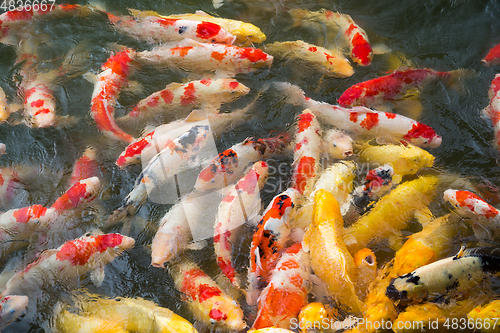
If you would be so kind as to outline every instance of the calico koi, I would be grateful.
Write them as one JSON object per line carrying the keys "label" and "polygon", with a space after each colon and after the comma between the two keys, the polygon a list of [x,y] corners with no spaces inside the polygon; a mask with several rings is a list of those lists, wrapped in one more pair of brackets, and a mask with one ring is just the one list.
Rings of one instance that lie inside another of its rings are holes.
{"label": "calico koi", "polygon": [[318,174],[321,142],[321,129],[318,121],[315,115],[310,112],[310,110],[306,109],[297,117],[298,123],[295,138],[294,161],[293,165],[292,186],[302,194],[308,196],[312,191],[316,178]]}
{"label": "calico koi", "polygon": [[99,176],[101,172],[101,169],[99,163],[96,158],[96,152],[94,148],[89,147],[85,150],[83,154],[75,163],[72,170],[68,183],[69,186],[72,186],[79,181],[89,178]]}
{"label": "calico koi", "polygon": [[392,179],[394,175],[394,171],[390,164],[386,164],[384,165],[369,171],[365,178],[364,184],[356,188],[353,195],[354,199],[354,205],[363,212],[369,208],[370,204],[377,200],[380,197],[386,194],[391,189],[393,184]]}
{"label": "calico koi", "polygon": [[233,244],[236,244],[237,238],[236,228],[246,223],[251,224],[256,219],[261,207],[261,202],[259,193],[266,181],[268,174],[268,166],[266,162],[261,161],[254,164],[248,173],[233,186],[229,190],[224,198],[218,206],[218,211],[214,225],[214,250],[217,257],[217,263],[226,277],[228,277],[231,282],[235,287],[240,288],[235,269],[232,263]]}
{"label": "calico koi", "polygon": [[260,160],[278,155],[286,149],[290,141],[289,135],[281,135],[276,137],[260,139],[246,138],[243,142],[236,144],[222,152],[212,160],[210,164],[201,171],[197,179],[195,186],[196,190],[206,190],[216,188],[222,188],[240,179],[244,170],[250,165]]}
{"label": "calico koi", "polygon": [[308,256],[302,249],[302,245],[299,242],[285,249],[272,272],[267,287],[263,289],[259,297],[257,317],[252,326],[253,330],[272,326],[282,328],[289,328],[293,319],[297,319],[301,309],[307,304],[308,285],[309,281],[309,260]]}
{"label": "calico koi", "polygon": [[232,44],[235,41],[236,37],[228,32],[218,24],[206,21],[167,18],[153,16],[138,17],[128,16],[118,16],[108,13],[107,14],[110,22],[114,29],[138,39],[153,43],[161,43],[173,41],[179,41],[188,38],[201,42]]}
{"label": "calico koi", "polygon": [[30,264],[21,271],[16,273],[7,283],[6,288],[1,295],[7,295],[24,294],[33,292],[43,287],[49,286],[57,281],[68,279],[76,279],[87,272],[91,272],[91,279],[95,284],[100,285],[104,278],[104,266],[110,262],[124,251],[131,248],[134,244],[134,239],[129,237],[118,234],[105,234],[99,235],[83,236],[77,239],[69,241],[65,243],[56,249],[47,250],[41,253],[40,258]]}
{"label": "calico koi", "polygon": [[230,33],[236,36],[235,42],[238,44],[242,44],[261,43],[266,40],[266,37],[258,27],[252,24],[236,20],[216,17],[210,15],[198,9],[194,14],[177,14],[164,16],[152,11],[145,11],[145,12],[133,9],[129,9],[130,14],[137,17],[152,16],[157,16],[166,19],[177,19],[201,21],[214,23],[220,26]]}
{"label": "calico koi", "polygon": [[495,137],[493,145],[499,152],[500,150],[500,74],[496,74],[490,85],[490,88],[488,92],[489,104],[483,109],[482,113],[490,119],[494,132]]}
{"label": "calico koi", "polygon": [[0,329],[4,329],[6,327],[16,319],[24,312],[27,307],[28,303],[28,296],[23,296],[12,295],[8,296],[4,296],[0,298]]}
{"label": "calico koi", "polygon": [[256,305],[258,301],[258,296],[263,285],[267,284],[269,280],[271,272],[275,267],[281,252],[285,248],[285,244],[288,240],[291,231],[290,224],[291,217],[295,210],[300,194],[297,190],[290,188],[280,194],[275,196],[268,206],[257,226],[257,230],[253,234],[250,250],[250,263],[248,271],[247,304],[252,305]]}
{"label": "calico koi", "polygon": [[208,79],[204,79],[183,84],[175,83],[168,84],[163,90],[158,91],[138,102],[126,116],[119,118],[126,121],[129,117],[133,120],[149,118],[159,113],[163,115],[173,112],[180,113],[183,108],[191,108],[202,106],[217,110],[221,104],[226,103],[245,95],[251,90],[241,83],[233,79],[220,79],[214,80]]}
{"label": "calico koi", "polygon": [[486,201],[474,193],[464,190],[457,190],[449,189],[444,192],[443,196],[444,200],[450,203],[456,208],[459,215],[473,218],[472,225],[475,235],[480,239],[487,239],[492,240],[500,235],[500,211],[486,202]]}
{"label": "calico koi", "polygon": [[184,294],[185,301],[192,312],[196,319],[208,326],[213,326],[232,331],[239,331],[244,329],[246,325],[243,318],[243,312],[236,302],[223,292],[215,282],[193,262],[182,260],[171,267],[170,271],[172,275],[177,289]]}
{"label": "calico koi", "polygon": [[136,53],[133,49],[125,48],[124,50],[113,55],[101,67],[102,71],[97,76],[96,83],[93,91],[90,112],[97,125],[98,129],[108,136],[124,141],[129,142],[133,142],[133,137],[125,132],[116,125],[114,117],[114,109],[118,96],[123,85],[127,83],[127,78],[133,69],[133,63]]}
{"label": "calico koi", "polygon": [[329,76],[341,78],[349,77],[353,75],[354,71],[348,60],[342,56],[331,53],[329,50],[319,46],[307,43],[301,40],[290,42],[276,42],[265,46],[265,51],[275,57],[290,59],[303,60],[319,70],[320,72]]}
{"label": "calico koi", "polygon": [[273,57],[256,48],[243,48],[231,45],[207,43],[201,43],[191,40],[184,40],[177,47],[171,48],[164,46],[155,47],[150,51],[138,52],[137,60],[146,64],[166,66],[180,68],[187,71],[210,72],[216,72],[227,77],[231,77],[238,73],[249,73],[263,67],[269,67],[272,63]]}

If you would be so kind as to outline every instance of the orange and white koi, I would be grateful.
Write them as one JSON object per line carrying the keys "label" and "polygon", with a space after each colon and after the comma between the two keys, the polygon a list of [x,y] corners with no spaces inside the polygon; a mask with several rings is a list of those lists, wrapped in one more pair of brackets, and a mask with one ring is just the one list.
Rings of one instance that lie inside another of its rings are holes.
{"label": "orange and white koi", "polygon": [[163,90],[158,91],[138,102],[128,114],[119,120],[124,120],[128,118],[139,119],[147,118],[156,115],[160,112],[162,115],[173,112],[180,113],[184,107],[190,109],[201,106],[212,108],[216,110],[223,104],[245,95],[251,90],[241,83],[233,79],[219,79],[215,80],[207,79],[203,80],[193,81],[185,84],[175,83],[168,84]]}
{"label": "orange and white koi", "polygon": [[377,266],[376,257],[372,250],[365,248],[357,252],[353,257],[355,270],[355,279],[354,277],[356,293],[361,301],[365,299],[370,283],[374,281],[377,274]]}
{"label": "orange and white koi", "polygon": [[258,296],[263,285],[267,285],[271,272],[274,268],[285,245],[288,240],[291,231],[290,224],[291,218],[295,210],[300,194],[296,189],[290,188],[273,198],[263,215],[257,226],[257,229],[253,235],[250,251],[250,265],[248,271],[248,279],[247,302],[250,305],[256,305],[258,300]]}
{"label": "orange and white koi", "polygon": [[98,235],[84,236],[77,239],[66,242],[57,249],[47,250],[41,253],[40,258],[30,264],[21,271],[16,273],[7,283],[6,288],[2,294],[4,296],[17,294],[22,295],[33,292],[45,286],[55,283],[56,281],[68,279],[76,279],[87,272],[91,272],[91,278],[95,284],[100,285],[104,278],[104,266],[110,262],[124,251],[131,248],[134,244],[134,239],[129,237],[114,233]]}
{"label": "orange and white koi", "polygon": [[152,159],[144,168],[137,180],[134,188],[127,196],[123,205],[119,208],[108,218],[107,223],[113,223],[125,216],[129,216],[135,213],[146,200],[148,195],[148,192],[164,184],[171,179],[178,173],[186,168],[191,163],[196,160],[200,151],[208,141],[210,130],[208,125],[196,125],[178,137]]}
{"label": "orange and white koi", "polygon": [[307,303],[309,277],[309,259],[307,254],[302,249],[302,245],[299,242],[285,249],[276,264],[276,267],[272,270],[268,285],[264,288],[259,297],[257,317],[252,326],[253,330],[272,326],[282,328],[289,328],[292,320],[297,318],[301,310]]}
{"label": "orange and white koi", "polygon": [[446,72],[438,71],[428,68],[399,68],[388,75],[365,81],[356,84],[347,89],[338,99],[338,104],[344,107],[353,106],[360,106],[373,107],[379,105],[385,101],[392,101],[403,95],[409,88],[420,88],[432,81],[438,79],[442,79],[448,81],[453,81],[456,77],[461,75],[462,71],[454,71]]}
{"label": "orange and white koi", "polygon": [[312,191],[316,178],[318,175],[320,155],[320,147],[322,142],[321,137],[321,129],[318,121],[315,115],[306,109],[298,117],[297,131],[295,137],[294,161],[293,166],[292,187],[296,189],[303,195],[308,196]]}
{"label": "orange and white koi", "polygon": [[136,56],[136,52],[132,49],[126,48],[124,50],[113,55],[101,67],[102,71],[97,75],[96,82],[93,92],[90,111],[92,116],[96,123],[98,129],[108,136],[124,141],[129,142],[133,142],[133,137],[125,132],[116,125],[114,117],[114,109],[118,96],[123,85],[127,83],[127,78],[133,69],[133,61]]}
{"label": "orange and white koi", "polygon": [[496,149],[500,152],[500,74],[496,74],[490,85],[490,88],[488,92],[488,96],[490,100],[488,106],[485,107],[482,112],[486,116],[490,119],[494,132],[495,138],[493,144]]}
{"label": "orange and white koi", "polygon": [[311,20],[325,25],[329,29],[337,30],[339,26],[342,32],[342,36],[348,43],[352,60],[362,66],[366,66],[370,65],[373,57],[373,52],[366,33],[360,26],[356,24],[352,18],[348,15],[324,9],[316,12],[310,12],[306,10],[297,9],[289,10],[289,14],[295,19],[295,25],[297,25],[303,20]]}
{"label": "orange and white koi", "polygon": [[386,194],[393,187],[392,178],[394,175],[394,170],[390,164],[387,164],[380,167],[370,170],[366,176],[364,184],[356,188],[353,195],[354,199],[353,204],[364,213],[374,201],[378,198]]}
{"label": "orange and white koi", "polygon": [[236,231],[234,229],[246,223],[252,225],[260,211],[261,203],[259,192],[264,185],[268,175],[268,166],[266,162],[261,161],[255,163],[248,173],[231,188],[219,205],[214,227],[214,250],[217,257],[217,262],[222,271],[229,279],[235,287],[240,288],[235,269],[232,263],[233,244],[237,241]]}
{"label": "orange and white koi", "polygon": [[488,54],[482,59],[482,62],[486,64],[488,66],[496,65],[500,63],[500,44],[497,44],[489,50]]}
{"label": "orange and white koi", "polygon": [[265,51],[275,57],[287,59],[292,59],[303,60],[309,63],[316,68],[322,73],[330,76],[342,78],[353,76],[354,71],[348,60],[342,56],[331,53],[329,50],[319,46],[307,43],[301,40],[291,42],[276,42],[265,46]]}
{"label": "orange and white koi", "polygon": [[232,331],[242,331],[246,326],[243,316],[243,312],[236,302],[223,292],[215,282],[193,262],[183,260],[171,267],[170,271],[172,275],[177,289],[184,294],[186,303],[192,312],[195,318],[208,326],[213,326]]}
{"label": "orange and white koi", "polygon": [[324,133],[323,139],[324,143],[324,150],[326,150],[331,158],[338,159],[344,159],[353,155],[353,144],[354,140],[348,135],[342,131],[334,129],[330,129]]}
{"label": "orange and white koi", "polygon": [[89,178],[99,176],[101,172],[101,169],[99,163],[96,158],[96,152],[94,148],[89,147],[85,150],[83,154],[75,163],[71,174],[68,183],[69,186],[73,186],[77,182]]}
{"label": "orange and white koi", "polygon": [[479,238],[492,240],[500,235],[500,211],[486,202],[486,201],[477,195],[469,191],[448,189],[444,192],[443,196],[444,200],[450,203],[456,208],[459,215],[473,218],[472,225],[475,235]]}
{"label": "orange and white koi", "polygon": [[173,48],[162,46],[156,47],[149,51],[145,51],[137,53],[137,60],[146,64],[166,66],[180,68],[186,71],[213,72],[230,77],[238,73],[249,73],[263,67],[269,67],[272,63],[273,57],[265,53],[259,49],[248,47],[243,48],[232,45],[217,44],[211,43],[201,43],[191,40],[184,40],[178,46]]}
{"label": "orange and white koi", "polygon": [[260,139],[247,138],[241,143],[236,144],[222,152],[218,156],[214,158],[210,164],[201,171],[196,181],[195,188],[199,190],[206,190],[216,188],[222,188],[236,181],[241,178],[245,169],[250,165],[260,160],[274,156],[283,152],[288,145],[290,140],[289,135],[283,135],[276,137]]}
{"label": "orange and white koi", "polygon": [[158,43],[174,41],[180,41],[185,38],[189,38],[201,42],[232,44],[237,38],[228,32],[218,24],[206,21],[167,18],[163,18],[155,16],[135,17],[131,16],[118,16],[107,13],[109,21],[116,30],[131,36],[137,39],[153,43]]}
{"label": "orange and white koi", "polygon": [[28,297],[23,295],[12,295],[10,296],[4,296],[0,298],[0,329],[4,329],[6,327],[16,319],[26,310],[28,303]]}

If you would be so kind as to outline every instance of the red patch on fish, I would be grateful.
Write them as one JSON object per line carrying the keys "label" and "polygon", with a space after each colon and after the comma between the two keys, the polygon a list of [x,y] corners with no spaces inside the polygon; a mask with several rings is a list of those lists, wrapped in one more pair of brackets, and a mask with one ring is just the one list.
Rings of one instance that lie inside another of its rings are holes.
{"label": "red patch on fish", "polygon": [[345,32],[345,35],[348,36],[356,29],[357,29],[357,26],[356,25],[351,23],[348,28]]}
{"label": "red patch on fish", "polygon": [[490,63],[499,59],[500,57],[500,44],[497,45],[490,49],[488,53],[483,60],[484,62],[489,63]]}
{"label": "red patch on fish", "polygon": [[108,60],[102,67],[103,70],[110,69],[112,70],[112,72],[120,76],[125,77],[128,75],[130,68],[130,62],[133,60],[130,56],[130,50],[126,50],[117,53],[111,56]]}
{"label": "red patch on fish", "polygon": [[197,99],[196,92],[196,88],[195,88],[193,83],[189,83],[184,89],[184,93],[181,97],[181,105],[184,105],[195,104]]}
{"label": "red patch on fish", "polygon": [[255,193],[256,188],[260,175],[252,169],[247,175],[238,182],[235,188],[240,189],[251,195]]}
{"label": "red patch on fish", "polygon": [[235,81],[231,81],[229,84],[230,89],[234,90],[238,88],[240,84],[239,83]]}
{"label": "red patch on fish", "polygon": [[173,56],[176,52],[181,57],[185,57],[193,47],[189,46],[185,47],[175,47],[171,49],[171,52]]}
{"label": "red patch on fish", "polygon": [[174,96],[174,93],[171,91],[167,89],[160,92],[160,95],[166,104],[170,104],[173,100]]}
{"label": "red patch on fish", "polygon": [[308,181],[316,176],[315,163],[315,158],[307,156],[302,156],[296,168],[295,173],[295,184],[294,188],[298,190],[302,194],[303,194]]}
{"label": "red patch on fish", "polygon": [[36,111],[34,115],[36,116],[42,114],[48,114],[52,112],[52,110],[45,108],[41,109],[40,108],[37,112]]}
{"label": "red patch on fish", "polygon": [[42,217],[46,212],[47,208],[44,207],[40,205],[34,205],[27,207],[21,208],[13,212],[13,216],[16,220],[16,222],[21,223],[26,223],[31,220],[34,219]]}
{"label": "red patch on fish", "polygon": [[91,239],[85,240],[81,240],[79,239],[71,241],[65,243],[57,253],[56,258],[60,261],[70,261],[73,266],[84,266],[95,253],[101,253],[105,251],[109,248],[115,247],[121,244],[123,240],[123,236],[116,234],[106,234],[104,235],[100,235],[92,236]]}
{"label": "red patch on fish", "polygon": [[312,122],[315,117],[312,113],[305,113],[298,116],[298,133],[300,133],[304,131],[310,127]]}
{"label": "red patch on fish", "polygon": [[44,105],[45,101],[41,99],[37,99],[39,100],[36,100],[32,102],[31,101],[31,106],[36,108],[40,107]]}
{"label": "red patch on fish", "polygon": [[3,186],[4,182],[4,178],[0,173],[0,186]]}
{"label": "red patch on fish", "polygon": [[90,195],[87,191],[87,185],[84,183],[77,182],[65,193],[60,197],[56,201],[51,207],[57,210],[67,210],[75,208],[79,205],[82,199],[84,199]]}
{"label": "red patch on fish", "polygon": [[475,211],[475,205],[470,202],[467,203],[468,200],[483,202],[488,208],[485,212],[481,212],[481,215],[489,219],[498,216],[498,211],[493,207],[487,203],[480,197],[471,192],[458,190],[456,193],[456,199],[460,206],[465,206],[469,208],[472,212],[479,213]]}
{"label": "red patch on fish", "polygon": [[226,51],[223,53],[218,52],[214,51],[211,53],[211,57],[214,59],[219,61],[220,62],[224,59],[227,53],[227,51]]}
{"label": "red patch on fish", "polygon": [[[226,202],[229,203],[233,201],[236,197],[233,195],[228,195],[222,200],[222,202]],[[215,242],[215,237],[214,240]]]}
{"label": "red patch on fish", "polygon": [[368,130],[369,130],[378,125],[379,120],[379,116],[378,113],[366,113],[366,115],[365,119],[360,122],[360,126]]}
{"label": "red patch on fish", "polygon": [[79,7],[79,5],[64,4],[60,4],[59,7],[64,11],[68,11],[77,10]]}
{"label": "red patch on fish", "polygon": [[310,47],[309,46],[308,51],[313,52],[317,52],[317,50],[318,52],[317,47]]}
{"label": "red patch on fish", "polygon": [[225,261],[222,257],[217,257],[217,262],[222,271],[224,275],[228,277],[231,281],[232,283],[235,279],[236,275],[236,273],[230,262]]}
{"label": "red patch on fish", "polygon": [[33,13],[30,9],[30,11],[24,9],[20,10],[17,10],[9,11],[3,14],[10,20],[8,21],[15,21],[22,20],[27,21],[31,19],[33,15]]}
{"label": "red patch on fish", "polygon": [[412,140],[410,139],[423,138],[431,140],[436,136],[436,135],[435,131],[429,126],[422,123],[417,123],[412,125],[412,127],[408,132],[403,138],[404,139],[410,141]]}
{"label": "red patch on fish", "polygon": [[157,106],[159,102],[159,98],[160,98],[157,94],[156,96],[152,96],[147,103],[147,106],[152,107],[153,107]]}
{"label": "red patch on fish", "polygon": [[217,24],[211,22],[207,22],[203,21],[203,22],[197,25],[197,27],[196,31],[197,37],[204,39],[209,39],[217,35],[221,29],[221,26]]}
{"label": "red patch on fish", "polygon": [[173,26],[179,20],[175,19],[167,19],[159,18],[155,20],[161,25],[165,27]]}
{"label": "red patch on fish", "polygon": [[349,118],[351,122],[357,123],[358,119],[358,113],[356,112],[350,112]]}
{"label": "red patch on fish", "polygon": [[251,62],[254,63],[262,61],[266,61],[268,59],[268,55],[261,50],[260,49],[252,48],[241,48],[238,53],[240,54],[240,58],[243,59],[247,59]]}
{"label": "red patch on fish", "polygon": [[372,49],[370,45],[366,40],[360,33],[356,33],[352,40],[353,47],[352,52],[353,56],[358,59],[360,64],[364,66],[368,66],[371,62],[372,54]]}
{"label": "red patch on fish", "polygon": [[226,314],[219,310],[214,308],[215,309],[211,309],[209,313],[209,317],[214,320],[217,321],[223,320],[227,319],[227,314]]}
{"label": "red patch on fish", "polygon": [[396,118],[396,114],[387,112],[385,112],[385,116],[389,119],[393,119]]}
{"label": "red patch on fish", "polygon": [[200,81],[200,83],[206,85],[206,86],[210,86],[210,85],[212,81],[211,79],[204,79]]}

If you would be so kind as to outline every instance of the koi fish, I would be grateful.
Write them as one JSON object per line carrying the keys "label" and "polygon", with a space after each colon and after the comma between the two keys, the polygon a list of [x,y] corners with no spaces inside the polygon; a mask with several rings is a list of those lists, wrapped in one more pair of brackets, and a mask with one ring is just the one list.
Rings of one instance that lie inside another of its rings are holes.
{"label": "koi fish", "polygon": [[320,153],[319,149],[321,145],[320,126],[316,116],[306,109],[297,117],[298,121],[297,130],[295,140],[294,158],[292,180],[292,187],[299,191],[303,195],[308,196],[312,191],[318,173]]}
{"label": "koi fish", "polygon": [[121,323],[116,321],[103,318],[96,316],[74,314],[65,309],[59,304],[55,312],[52,326],[57,332],[68,333],[94,332],[111,333],[128,333],[129,331],[125,329]]}
{"label": "koi fish", "polygon": [[143,40],[152,43],[161,43],[173,41],[180,41],[185,38],[189,38],[201,42],[232,44],[237,37],[231,34],[218,24],[206,21],[166,18],[162,18],[155,16],[136,17],[126,16],[118,16],[108,13],[107,14],[110,22],[114,29],[133,37],[139,40]]}
{"label": "koi fish", "polygon": [[353,144],[354,140],[348,135],[341,131],[334,129],[326,131],[323,137],[324,143],[326,147],[325,149],[328,153],[331,158],[338,159],[344,159],[353,155]]}
{"label": "koi fish", "polygon": [[302,245],[299,242],[285,249],[272,272],[267,287],[263,289],[259,297],[257,317],[252,326],[253,330],[272,326],[282,328],[289,328],[293,319],[297,319],[301,309],[307,304],[308,285],[309,281],[309,259],[306,253],[302,249]]}
{"label": "koi fish", "polygon": [[425,304],[420,304],[408,306],[405,310],[398,315],[397,319],[393,322],[394,332],[399,333],[416,333],[429,330],[431,329],[430,324],[432,321],[433,325],[432,329],[435,329],[437,324],[438,327],[444,327],[445,322],[448,320],[442,309],[432,303],[423,303]]}
{"label": "koi fish", "polygon": [[380,197],[386,194],[392,187],[392,178],[394,175],[394,171],[390,164],[387,164],[369,171],[365,179],[364,184],[356,188],[354,192],[354,205],[363,213],[370,208],[370,204],[377,200]]}
{"label": "koi fish", "polygon": [[99,176],[101,172],[100,168],[99,163],[96,158],[96,152],[94,148],[89,147],[85,150],[83,154],[75,163],[71,174],[68,183],[69,186],[73,186],[76,182],[93,177]]}
{"label": "koi fish", "polygon": [[321,331],[321,325],[326,321],[327,323],[331,322],[331,319],[336,319],[338,314],[337,310],[331,307],[327,306],[319,302],[311,302],[302,308],[298,316],[299,328],[301,333],[314,332],[318,329]]}
{"label": "koi fish", "polygon": [[358,251],[362,248],[367,246],[370,241],[374,239],[386,239],[398,231],[405,228],[413,211],[429,206],[428,205],[434,196],[438,181],[438,178],[434,176],[423,176],[416,179],[402,183],[378,201],[370,212],[364,215],[353,224],[346,229],[344,240],[348,249],[352,252]]}
{"label": "koi fish", "polygon": [[121,89],[127,81],[127,78],[133,69],[133,63],[136,53],[133,49],[125,48],[124,50],[113,55],[101,67],[102,71],[97,75],[96,82],[93,92],[90,112],[97,125],[98,129],[108,136],[124,141],[129,142],[133,142],[133,137],[125,132],[116,125],[114,118],[114,107]]}
{"label": "koi fish", "polygon": [[171,179],[178,173],[186,168],[192,161],[196,160],[198,154],[208,141],[210,131],[208,125],[198,125],[191,128],[172,142],[152,159],[143,170],[137,180],[134,188],[126,198],[124,204],[112,213],[105,223],[109,224],[113,223],[125,216],[129,216],[135,213],[146,200],[148,196],[148,192],[153,190],[164,184]]}
{"label": "koi fish", "polygon": [[[20,110],[23,106],[19,103],[9,103],[5,94],[4,90],[0,87],[0,124],[7,122],[11,114]],[[1,36],[0,39],[1,41]]]}
{"label": "koi fish", "polygon": [[192,312],[196,319],[208,326],[213,326],[232,331],[242,331],[246,326],[243,317],[243,312],[236,302],[223,292],[215,282],[193,262],[183,260],[171,267],[170,271],[173,277],[177,289],[184,294],[185,301]]}
{"label": "koi fish", "polygon": [[497,65],[500,61],[500,44],[498,44],[491,48],[488,53],[482,60],[483,63],[488,66]]}
{"label": "koi fish", "polygon": [[[476,323],[481,323],[482,325],[481,332],[494,332],[496,328],[496,324],[498,320],[498,313],[500,304],[500,300],[494,300],[488,303],[478,306],[471,310],[467,315],[468,319]],[[492,329],[486,329],[486,327],[490,327]]]}
{"label": "koi fish", "polygon": [[452,204],[456,208],[459,215],[473,218],[472,225],[475,235],[480,239],[488,239],[492,240],[500,235],[500,212],[477,195],[469,191],[448,189],[444,192],[443,196],[444,200]]}
{"label": "koi fish", "polygon": [[342,56],[331,53],[329,50],[319,46],[307,43],[301,40],[290,42],[276,42],[265,46],[265,51],[275,57],[286,59],[290,59],[303,60],[310,64],[315,68],[317,68],[320,72],[329,76],[341,78],[349,77],[353,75],[354,71],[348,60]]}
{"label": "koi fish", "polygon": [[180,113],[182,109],[188,107],[191,109],[198,106],[205,106],[217,110],[221,104],[226,103],[245,95],[251,90],[244,85],[233,79],[219,79],[215,80],[207,79],[194,81],[185,84],[175,83],[168,84],[165,89],[158,91],[138,102],[126,116],[119,118],[123,121],[128,119],[133,120],[149,118],[160,113],[163,115],[172,112]]}
{"label": "koi fish", "polygon": [[247,138],[243,142],[236,144],[222,152],[212,160],[210,164],[201,171],[197,179],[195,187],[198,191],[225,187],[241,178],[244,170],[250,165],[260,160],[274,156],[283,152],[291,140],[286,134],[276,137],[260,139]]}
{"label": "koi fish", "polygon": [[215,17],[208,14],[198,9],[194,14],[177,14],[166,16],[164,16],[152,11],[141,11],[133,9],[129,9],[130,14],[137,17],[152,16],[157,16],[166,19],[173,19],[194,20],[214,23],[219,25],[230,33],[236,36],[235,44],[244,44],[261,43],[266,40],[266,37],[258,27],[252,24],[230,19]]}
{"label": "koi fish", "polygon": [[363,305],[356,294],[354,283],[355,272],[354,267],[354,262],[352,257],[343,241],[343,236],[344,224],[338,203],[333,195],[324,190],[320,190],[315,193],[313,215],[313,222],[306,232],[303,242],[305,249],[308,249],[311,267],[315,274],[326,283],[329,294],[333,297],[338,300],[340,304],[356,313],[361,313]]}
{"label": "koi fish", "polygon": [[98,177],[93,177],[84,179],[75,183],[61,196],[52,204],[51,209],[58,211],[66,211],[71,210],[79,206],[83,203],[92,201],[95,197],[99,189],[100,182]]}
{"label": "koi fish", "polygon": [[353,258],[354,262],[355,273],[354,278],[356,293],[361,301],[365,299],[370,283],[375,280],[377,273],[377,266],[376,257],[372,250],[365,248],[357,252],[356,253]]}
{"label": "koi fish", "polygon": [[495,136],[495,140],[493,144],[496,149],[500,151],[500,92],[500,74],[496,74],[493,80],[490,85],[490,88],[488,92],[488,96],[490,100],[488,105],[483,109],[482,113],[491,120],[491,122],[494,132]]}
{"label": "koi fish", "polygon": [[0,298],[0,330],[6,327],[21,315],[25,311],[28,304],[28,296],[21,296],[14,295],[10,296],[4,296]]}
{"label": "koi fish", "polygon": [[76,279],[87,272],[91,272],[91,279],[95,284],[100,285],[104,278],[104,266],[124,251],[131,248],[134,244],[134,239],[129,237],[118,234],[104,234],[100,235],[83,236],[77,239],[66,242],[58,248],[49,250],[42,252],[38,260],[34,261],[21,271],[16,273],[6,284],[6,288],[2,294],[3,296],[30,293],[52,284],[59,280],[72,279]]}
{"label": "koi fish", "polygon": [[171,48],[163,46],[156,47],[149,51],[145,51],[137,53],[137,60],[145,64],[167,66],[181,68],[186,71],[213,72],[229,77],[233,76],[237,73],[249,73],[263,67],[269,67],[272,63],[273,57],[256,48],[243,48],[232,45],[217,44],[209,43],[199,43],[193,40],[185,39],[177,47]]}
{"label": "koi fish", "polygon": [[366,33],[361,27],[355,23],[349,15],[331,11],[324,9],[316,12],[312,12],[305,10],[297,9],[293,9],[289,11],[289,13],[295,21],[294,25],[299,25],[302,20],[311,20],[325,25],[326,28],[336,30],[340,28],[342,32],[342,36],[348,43],[352,60],[362,66],[369,66],[373,57],[373,52]]}
{"label": "koi fish", "polygon": [[411,301],[423,301],[427,300],[431,301],[457,287],[466,280],[475,280],[481,278],[486,272],[497,273],[500,266],[498,263],[499,259],[498,247],[480,247],[465,250],[462,248],[455,256],[446,258],[416,269],[412,272],[394,279],[387,288],[386,294],[389,298],[402,303],[407,303]]}
{"label": "koi fish", "polygon": [[275,267],[281,252],[285,248],[285,244],[288,240],[291,230],[289,224],[297,203],[300,193],[292,187],[282,193],[274,197],[268,206],[258,224],[257,229],[253,235],[250,250],[250,265],[248,271],[247,304],[252,305],[256,305],[258,301],[258,296],[262,288],[260,286],[268,283],[271,272]]}
{"label": "koi fish", "polygon": [[237,236],[234,229],[246,223],[251,224],[256,218],[261,206],[261,202],[259,192],[264,185],[268,175],[268,166],[266,162],[261,161],[254,164],[248,173],[233,186],[231,188],[218,206],[218,211],[214,225],[214,250],[217,257],[217,263],[224,274],[236,288],[240,288],[235,269],[232,263],[233,244],[237,243]]}
{"label": "koi fish", "polygon": [[438,71],[428,68],[399,68],[388,75],[361,82],[354,85],[349,88],[339,97],[338,102],[342,107],[355,106],[363,106],[370,107],[379,105],[384,101],[391,101],[401,97],[409,88],[421,88],[433,80],[440,79],[452,82],[463,74],[462,70],[447,72]]}

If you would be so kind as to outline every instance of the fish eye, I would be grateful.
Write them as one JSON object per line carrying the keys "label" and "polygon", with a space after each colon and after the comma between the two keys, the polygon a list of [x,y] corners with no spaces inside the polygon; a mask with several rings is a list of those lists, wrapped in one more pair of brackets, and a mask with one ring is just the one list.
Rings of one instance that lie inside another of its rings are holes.
{"label": "fish eye", "polygon": [[210,321],[211,324],[214,325],[218,322],[216,320],[211,318]]}

